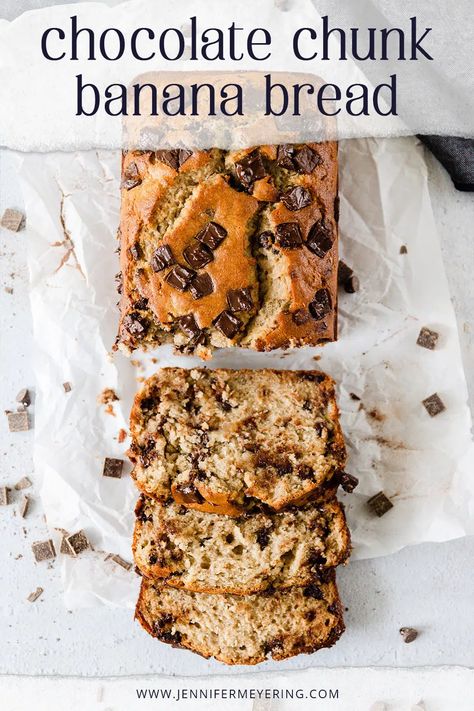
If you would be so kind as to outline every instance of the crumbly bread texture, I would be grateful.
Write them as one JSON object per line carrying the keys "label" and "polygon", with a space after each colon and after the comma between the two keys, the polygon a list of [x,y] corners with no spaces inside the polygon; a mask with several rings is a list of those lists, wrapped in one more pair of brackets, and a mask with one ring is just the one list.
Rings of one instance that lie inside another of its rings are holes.
{"label": "crumbly bread texture", "polygon": [[147,380],[135,399],[130,420],[132,443],[128,454],[134,465],[132,474],[139,488],[145,493],[164,502],[172,496],[177,502],[202,511],[238,515],[259,501],[275,510],[334,493],[339,472],[343,470],[346,456],[332,379],[318,371],[224,370],[165,368]]}
{"label": "crumbly bread texture", "polygon": [[348,557],[350,550],[350,538],[341,504],[335,501],[292,509],[278,513],[255,513],[235,518],[192,510],[173,502],[166,504],[143,496],[139,499],[136,509],[137,518],[134,535],[133,548],[135,563],[144,576],[163,579],[169,585],[197,592],[247,594],[271,588],[275,589],[306,585],[318,581],[322,570],[340,564]]}
{"label": "crumbly bread texture", "polygon": [[343,613],[333,573],[324,582],[305,587],[274,591],[245,596],[204,594],[171,588],[161,583],[144,578],[136,608],[136,617],[147,632],[163,642],[194,651],[207,658],[212,657],[228,664],[258,664],[271,656],[275,661],[303,653],[311,653],[334,644],[344,631]]}
{"label": "crumbly bread texture", "polygon": [[182,352],[209,356],[209,349],[237,345],[259,350],[318,344],[336,339],[337,323],[337,142],[301,145],[263,146],[230,152],[218,149],[203,151],[177,150],[133,151],[123,154],[122,168],[121,215],[119,232],[121,271],[116,277],[121,295],[118,347],[127,352],[171,342]]}

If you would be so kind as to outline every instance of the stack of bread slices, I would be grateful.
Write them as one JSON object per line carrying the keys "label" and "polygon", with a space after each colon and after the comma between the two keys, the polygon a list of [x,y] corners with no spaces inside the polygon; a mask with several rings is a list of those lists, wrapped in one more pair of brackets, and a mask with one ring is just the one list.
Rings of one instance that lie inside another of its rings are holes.
{"label": "stack of bread slices", "polygon": [[135,563],[143,578],[135,615],[144,628],[157,639],[230,664],[256,664],[268,658],[281,659],[333,645],[344,631],[342,610],[335,579],[335,567],[347,560],[350,552],[350,538],[342,506],[335,497],[339,483],[350,491],[358,481],[343,472],[346,457],[332,380],[319,371],[231,370],[165,368],[147,380],[133,403],[131,422],[133,476],[141,494],[137,504],[133,549]]}

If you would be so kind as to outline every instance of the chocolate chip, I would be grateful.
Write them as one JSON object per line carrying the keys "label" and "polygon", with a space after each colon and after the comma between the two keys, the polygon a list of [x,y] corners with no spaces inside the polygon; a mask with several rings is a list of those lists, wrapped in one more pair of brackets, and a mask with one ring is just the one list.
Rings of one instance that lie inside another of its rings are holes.
{"label": "chocolate chip", "polygon": [[242,326],[242,322],[233,314],[229,311],[225,310],[226,311],[221,312],[217,318],[213,322],[214,326],[225,336],[230,339],[234,338]]}
{"label": "chocolate chip", "polygon": [[316,584],[312,584],[303,589],[303,593],[304,597],[308,598],[312,598],[318,600],[322,600],[324,597],[323,593],[320,588]]}
{"label": "chocolate chip", "polygon": [[195,269],[199,269],[203,267],[214,259],[213,254],[210,248],[201,242],[197,242],[190,245],[184,249],[183,254],[184,258],[189,265]]}
{"label": "chocolate chip", "polygon": [[299,173],[309,174],[313,172],[317,165],[321,163],[321,158],[313,149],[306,145],[304,147],[297,151],[293,159],[294,164]]}
{"label": "chocolate chip", "polygon": [[439,414],[446,409],[444,404],[438,394],[434,392],[434,394],[423,400],[422,403],[430,416],[433,417]]}
{"label": "chocolate chip", "polygon": [[352,294],[357,292],[360,288],[360,283],[359,279],[356,275],[352,275],[344,284],[344,289],[347,293]]}
{"label": "chocolate chip", "polygon": [[273,638],[263,643],[263,651],[265,656],[274,651],[279,650],[283,650],[284,648],[283,640],[280,638]]}
{"label": "chocolate chip", "polygon": [[247,189],[250,188],[255,180],[263,178],[266,174],[261,155],[258,150],[254,150],[249,154],[235,163],[235,170],[237,177],[242,185]]}
{"label": "chocolate chip", "polygon": [[135,260],[139,260],[142,256],[143,253],[140,244],[136,241],[134,244],[130,246],[129,251],[130,256]]}
{"label": "chocolate chip", "polygon": [[125,315],[122,324],[126,331],[131,335],[140,335],[144,334],[147,329],[147,321],[136,312],[132,312]]}
{"label": "chocolate chip", "polygon": [[288,170],[295,170],[294,158],[295,150],[292,145],[287,144],[285,145],[279,145],[277,151],[277,165]]}
{"label": "chocolate chip", "polygon": [[193,314],[189,314],[183,316],[179,318],[179,325],[182,331],[191,338],[202,332]]}
{"label": "chocolate chip", "polygon": [[211,277],[208,273],[204,272],[200,274],[197,274],[192,280],[189,288],[190,292],[194,299],[199,299],[210,294],[214,291],[214,286],[213,281]]}
{"label": "chocolate chip", "polygon": [[306,244],[307,248],[322,259],[333,246],[333,239],[330,230],[323,220],[320,220],[314,223],[309,232]]}
{"label": "chocolate chip", "polygon": [[251,294],[251,288],[249,287],[238,289],[232,289],[227,292],[227,302],[231,311],[234,312],[251,311],[254,305]]}
{"label": "chocolate chip", "polygon": [[310,479],[314,476],[314,471],[312,467],[308,465],[299,465],[298,468],[298,475],[301,479],[305,480]]}
{"label": "chocolate chip", "polygon": [[350,398],[355,401],[359,401],[362,399],[359,396],[352,392],[350,393],[349,394]]}
{"label": "chocolate chip", "polygon": [[184,292],[188,287],[191,281],[195,276],[196,272],[184,266],[178,264],[172,268],[166,277],[166,282],[178,290]]}
{"label": "chocolate chip", "polygon": [[340,259],[338,265],[338,269],[337,280],[339,285],[343,286],[353,274],[353,270],[346,263],[341,260]]}
{"label": "chocolate chip", "polygon": [[400,248],[399,252],[402,256],[403,255],[408,253],[408,249],[407,249],[406,245],[402,245]]}
{"label": "chocolate chip", "polygon": [[121,478],[122,474],[124,461],[122,459],[112,458],[105,458],[103,466],[102,476],[106,477],[115,478]]}
{"label": "chocolate chip", "polygon": [[296,211],[304,208],[311,204],[312,200],[311,192],[302,186],[295,186],[281,196],[281,201],[289,211]]}
{"label": "chocolate chip", "polygon": [[268,546],[270,539],[270,532],[268,528],[264,527],[258,529],[256,533],[256,540],[262,551]]}
{"label": "chocolate chip", "polygon": [[156,249],[151,260],[150,264],[154,272],[159,272],[172,265],[175,264],[175,259],[171,247],[168,245],[162,245]]}
{"label": "chocolate chip", "polygon": [[123,279],[122,272],[118,272],[115,276],[115,283],[118,294],[122,294],[123,288]]}
{"label": "chocolate chip", "polygon": [[212,250],[216,249],[227,235],[227,230],[222,226],[216,222],[211,221],[194,237]]}
{"label": "chocolate chip", "polygon": [[418,631],[416,629],[408,627],[402,627],[399,631],[401,636],[402,636],[404,642],[408,644],[412,642],[416,639],[418,635]]}
{"label": "chocolate chip", "polygon": [[298,325],[302,325],[306,323],[310,320],[311,317],[308,311],[304,309],[298,309],[298,310],[292,313],[292,318],[295,324]]}
{"label": "chocolate chip", "polygon": [[144,297],[140,297],[139,299],[133,302],[133,307],[138,310],[144,310],[147,308],[148,304],[148,299]]}
{"label": "chocolate chip", "polygon": [[26,411],[22,411],[18,412],[8,412],[7,416],[9,431],[12,432],[20,432],[29,430],[29,420],[28,415]]}
{"label": "chocolate chip", "polygon": [[259,248],[260,247],[267,249],[271,247],[274,241],[274,234],[270,231],[264,231],[259,234],[254,236],[253,240],[255,247]]}
{"label": "chocolate chip", "polygon": [[173,169],[177,171],[189,158],[192,154],[192,151],[187,150],[183,149],[174,149],[170,150],[159,150],[155,151],[155,157],[162,162]]}
{"label": "chocolate chip", "polygon": [[176,486],[176,489],[179,493],[182,500],[186,503],[202,503],[204,500],[199,492],[192,482],[185,482],[187,483],[180,484]]}
{"label": "chocolate chip", "polygon": [[70,382],[64,382],[63,385],[64,392],[67,393],[71,392],[72,388],[72,386]]}
{"label": "chocolate chip", "polygon": [[82,552],[90,548],[90,545],[87,537],[83,531],[80,531],[76,533],[69,536],[65,537],[65,542],[69,547],[71,551],[72,555],[77,556]]}
{"label": "chocolate chip", "polygon": [[300,228],[298,223],[294,222],[288,222],[277,225],[276,232],[277,244],[283,248],[292,249],[301,247],[303,243],[303,239]]}
{"label": "chocolate chip", "polygon": [[124,172],[121,184],[121,188],[129,190],[141,184],[142,180],[139,174],[139,171],[136,163],[133,162],[129,164]]}
{"label": "chocolate chip", "polygon": [[343,471],[344,472],[340,472],[339,479],[342,489],[348,493],[352,493],[357,486],[358,486],[359,480],[358,478],[348,473]]}
{"label": "chocolate chip", "polygon": [[368,507],[379,517],[381,517],[389,511],[393,506],[392,502],[388,498],[382,491],[370,498],[367,502]]}
{"label": "chocolate chip", "polygon": [[309,372],[304,371],[302,372],[301,373],[301,379],[311,382],[316,382],[320,383],[324,381],[326,376],[322,373],[318,372],[313,372],[309,371]]}
{"label": "chocolate chip", "polygon": [[438,333],[427,328],[423,327],[420,331],[416,343],[420,346],[427,349],[434,350],[436,346],[439,337]]}
{"label": "chocolate chip", "polygon": [[56,553],[52,539],[47,541],[37,542],[33,543],[31,547],[35,558],[36,562],[40,562],[52,559],[56,557]]}
{"label": "chocolate chip", "polygon": [[309,310],[311,314],[316,320],[320,320],[329,313],[331,312],[332,307],[332,303],[330,293],[327,288],[322,288],[317,291],[312,302],[309,305]]}

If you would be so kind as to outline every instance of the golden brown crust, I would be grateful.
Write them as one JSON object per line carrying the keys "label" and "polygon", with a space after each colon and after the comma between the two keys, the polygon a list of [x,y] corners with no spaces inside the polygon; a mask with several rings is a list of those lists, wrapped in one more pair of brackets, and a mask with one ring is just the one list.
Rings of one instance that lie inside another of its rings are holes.
{"label": "golden brown crust", "polygon": [[[242,346],[258,350],[315,345],[336,339],[338,231],[334,205],[337,197],[337,143],[327,142],[287,147],[296,156],[304,150],[318,157],[302,171],[290,157],[284,168],[276,146],[262,146],[234,152],[211,150],[186,154],[180,165],[169,158],[170,152],[127,152],[123,158],[123,181],[120,226],[122,290],[118,345],[129,352],[137,347],[148,348],[170,341],[187,352],[208,352],[202,347]],[[203,255],[212,261],[194,267],[185,259],[185,249],[199,245],[198,234],[210,223],[215,223],[227,233],[220,243]],[[186,283],[179,287],[168,279],[176,264],[193,269],[197,275],[212,281],[212,292],[195,299],[190,288],[193,276],[188,274]],[[251,183],[241,182],[240,164],[257,153],[265,165],[255,172]],[[251,302],[242,310],[233,311],[229,306],[229,292],[247,288]],[[278,234],[279,227],[288,223],[300,232],[301,243],[289,246]],[[158,270],[153,261],[155,251],[164,245],[172,249],[173,261]],[[296,187],[311,199],[297,209],[285,197]],[[180,319],[193,314],[196,335],[180,328]],[[235,322],[223,330],[219,326],[219,315],[230,310]],[[262,232],[272,232],[272,244],[263,248],[257,236]],[[313,248],[315,229],[324,243],[324,248]],[[322,311],[312,305],[324,289]]]}

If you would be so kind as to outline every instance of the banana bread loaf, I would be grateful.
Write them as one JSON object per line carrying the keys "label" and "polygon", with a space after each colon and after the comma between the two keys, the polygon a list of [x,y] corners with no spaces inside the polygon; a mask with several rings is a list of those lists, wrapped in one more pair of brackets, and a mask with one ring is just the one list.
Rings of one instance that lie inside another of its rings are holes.
{"label": "banana bread loaf", "polygon": [[237,345],[258,350],[318,344],[336,339],[337,264],[337,146],[335,142],[301,145],[263,146],[233,152],[216,149],[206,151],[168,150],[127,152],[123,155],[120,230],[121,272],[117,275],[121,313],[117,345],[125,352],[171,342],[182,352],[209,356],[209,348]]}
{"label": "banana bread loaf", "polygon": [[205,657],[213,657],[228,664],[258,664],[270,656],[276,661],[302,653],[312,653],[319,649],[332,646],[344,631],[343,613],[332,570],[326,581],[305,587],[259,593],[247,596],[217,595],[191,592],[168,587],[162,583],[144,578],[136,608],[136,618],[147,632],[161,641],[196,652]]}
{"label": "banana bread loaf", "polygon": [[132,474],[143,493],[166,502],[171,494],[177,502],[202,511],[238,515],[260,501],[275,510],[334,493],[337,486],[337,477],[345,462],[345,447],[339,422],[333,380],[319,371],[221,370],[165,368],[147,380],[135,399],[130,420],[131,446],[128,454],[134,465]]}
{"label": "banana bread loaf", "polygon": [[350,550],[350,539],[342,507],[337,501],[291,509],[278,513],[256,513],[235,518],[192,510],[175,503],[162,503],[141,495],[136,508],[137,518],[133,542],[133,551],[136,564],[144,576],[162,579],[169,585],[197,592],[247,594],[267,589],[307,585],[318,580],[322,570],[342,563],[348,557]]}

